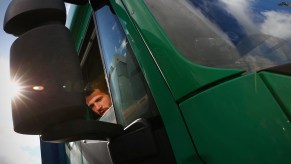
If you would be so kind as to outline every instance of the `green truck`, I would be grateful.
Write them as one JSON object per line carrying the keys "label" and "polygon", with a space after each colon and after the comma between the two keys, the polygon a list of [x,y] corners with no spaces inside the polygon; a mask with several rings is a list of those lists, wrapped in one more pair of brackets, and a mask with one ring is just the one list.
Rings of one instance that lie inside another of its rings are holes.
{"label": "green truck", "polygon": [[[291,163],[291,104],[290,100],[291,90],[291,9],[288,1],[242,0],[231,1],[223,0],[54,0],[47,1],[32,0],[12,0],[5,15],[4,26],[5,31],[18,37],[11,47],[10,60],[11,78],[22,85],[21,94],[12,101],[12,112],[15,133],[39,135],[44,142],[65,143],[68,163],[182,163],[188,164],[203,163],[218,163]],[[113,105],[101,116],[96,115],[85,102],[85,88],[97,77],[103,77]],[[66,13],[65,3],[71,7]]]}

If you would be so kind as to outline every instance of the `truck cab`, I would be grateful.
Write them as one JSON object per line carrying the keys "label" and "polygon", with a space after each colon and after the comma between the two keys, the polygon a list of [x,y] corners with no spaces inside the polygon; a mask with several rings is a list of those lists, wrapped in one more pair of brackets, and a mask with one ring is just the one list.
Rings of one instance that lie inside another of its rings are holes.
{"label": "truck cab", "polygon": [[[23,97],[13,101],[12,110],[15,131],[24,134],[40,135],[43,142],[64,143],[68,163],[225,163],[289,163],[291,150],[290,104],[291,32],[288,27],[291,23],[291,10],[287,2],[283,3],[258,0],[251,1],[199,0],[95,0],[85,1],[69,0],[65,2],[76,4],[71,6],[68,16],[64,8],[64,1],[55,0],[47,4],[37,4],[37,0],[25,0],[31,5],[24,5],[17,1],[13,0],[7,10],[4,23],[4,30],[19,37],[11,46],[11,78],[21,80],[24,86]],[[93,105],[88,105],[88,97],[98,88],[99,84],[104,86],[111,105],[100,113],[93,109]],[[39,16],[38,21],[30,26],[23,23],[24,18],[30,20],[33,12]],[[31,90],[32,86],[41,86],[44,90]]]}

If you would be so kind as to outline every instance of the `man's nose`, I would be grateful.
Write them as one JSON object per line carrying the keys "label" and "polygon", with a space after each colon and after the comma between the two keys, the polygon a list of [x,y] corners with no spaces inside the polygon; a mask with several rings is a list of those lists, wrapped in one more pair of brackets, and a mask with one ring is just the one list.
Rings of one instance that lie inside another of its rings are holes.
{"label": "man's nose", "polygon": [[100,110],[101,109],[101,105],[100,104],[95,102],[94,105],[97,110]]}

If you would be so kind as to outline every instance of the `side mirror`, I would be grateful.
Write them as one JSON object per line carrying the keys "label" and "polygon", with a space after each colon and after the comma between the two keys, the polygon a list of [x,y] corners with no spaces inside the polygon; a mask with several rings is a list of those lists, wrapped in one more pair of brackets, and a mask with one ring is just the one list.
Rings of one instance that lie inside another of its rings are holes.
{"label": "side mirror", "polygon": [[[63,0],[51,0],[47,1],[33,0],[12,0],[6,12],[4,23],[4,31],[20,37],[12,44],[10,51],[10,75],[13,80],[21,82],[22,88],[21,95],[12,101],[12,111],[14,131],[18,133],[36,135],[40,135],[44,141],[53,142],[64,142],[75,141],[81,139],[94,139],[103,140],[121,135],[124,128],[120,125],[102,122],[84,120],[85,96],[83,90],[83,86],[79,84],[82,80],[81,70],[78,57],[73,40],[68,29],[64,26],[66,15],[65,8]],[[66,0],[70,2],[78,2],[76,0]],[[77,3],[83,3],[86,1],[82,0]]]}
{"label": "side mirror", "polygon": [[12,110],[14,129],[16,132],[26,134],[41,134],[43,130],[49,126],[75,119],[82,119],[84,115],[82,109],[85,105],[85,100],[82,90],[76,83],[82,81],[81,71],[77,54],[68,29],[62,25],[48,25],[36,28],[25,33],[15,40],[11,47],[10,58],[10,74],[13,79],[21,81],[23,88],[22,95],[20,98],[16,98],[12,103]]}

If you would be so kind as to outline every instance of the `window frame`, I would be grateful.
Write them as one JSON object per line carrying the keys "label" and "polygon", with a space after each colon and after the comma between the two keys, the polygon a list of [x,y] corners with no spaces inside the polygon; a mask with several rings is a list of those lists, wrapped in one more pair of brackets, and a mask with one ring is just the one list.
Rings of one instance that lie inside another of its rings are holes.
{"label": "window frame", "polygon": [[[141,117],[137,117],[131,121],[127,123],[124,123],[125,118],[122,112],[123,111],[118,111],[121,113],[119,117],[118,112],[114,106],[115,101],[114,103],[112,92],[112,87],[110,87],[110,83],[108,79],[109,77],[109,72],[106,71],[105,61],[104,56],[105,56],[101,42],[101,38],[99,32],[98,25],[95,13],[100,9],[106,5],[108,5],[108,6],[112,12],[116,15],[116,23],[118,23],[120,27],[121,31],[121,33],[123,33],[132,54],[134,62],[135,62],[140,70],[142,81],[145,86],[144,88],[146,94],[145,94],[148,98],[149,106],[151,106],[147,109],[146,108],[146,113],[150,113],[152,118],[153,117],[159,117],[160,115],[155,101],[150,90],[147,82],[144,76],[144,72],[143,72],[140,64],[137,59],[135,52],[130,42],[130,40],[126,34],[126,31],[122,25],[121,21],[120,20],[116,14],[111,2],[105,1],[103,1],[97,5],[97,8],[95,5],[92,15],[93,19],[95,24],[94,24],[96,32],[100,54],[102,61],[103,65],[104,73],[106,77],[106,80],[109,91],[110,97],[111,95],[112,104],[114,108],[115,117],[116,119],[116,123],[126,126],[130,125],[131,123],[140,118]],[[150,107],[153,107],[153,109],[151,108]]]}

